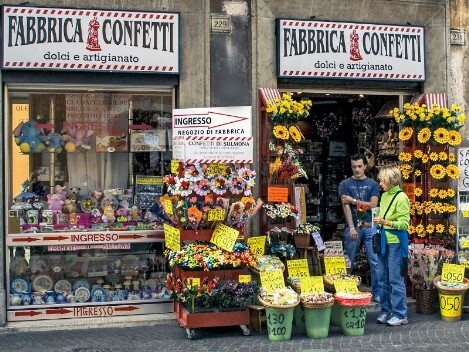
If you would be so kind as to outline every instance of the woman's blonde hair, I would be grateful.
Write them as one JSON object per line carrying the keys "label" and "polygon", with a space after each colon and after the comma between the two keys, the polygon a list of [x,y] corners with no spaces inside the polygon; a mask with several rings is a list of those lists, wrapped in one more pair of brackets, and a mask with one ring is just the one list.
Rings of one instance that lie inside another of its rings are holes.
{"label": "woman's blonde hair", "polygon": [[402,176],[401,172],[397,167],[391,166],[385,166],[387,167],[382,167],[379,172],[377,178],[382,181],[391,188],[402,184]]}

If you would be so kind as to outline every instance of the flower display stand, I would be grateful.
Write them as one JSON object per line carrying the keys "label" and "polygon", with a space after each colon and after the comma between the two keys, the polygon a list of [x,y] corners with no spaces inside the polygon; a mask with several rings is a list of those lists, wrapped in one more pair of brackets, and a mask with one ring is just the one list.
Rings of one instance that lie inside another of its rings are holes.
{"label": "flower display stand", "polygon": [[208,278],[210,281],[217,277],[221,280],[238,280],[239,275],[244,275],[248,272],[243,268],[235,269],[223,269],[206,271],[196,270],[185,270],[178,267],[173,267],[173,274],[177,277],[184,281],[190,277],[195,278],[201,278],[199,279]]}
{"label": "flower display stand", "polygon": [[180,326],[186,329],[186,332],[189,339],[195,339],[200,333],[195,329],[203,328],[229,326],[240,326],[244,335],[246,336],[250,335],[251,330],[248,326],[250,323],[250,314],[249,309],[229,310],[220,310],[215,308],[202,312],[197,312],[191,313],[186,309],[182,305],[180,302],[174,302],[174,314]]}

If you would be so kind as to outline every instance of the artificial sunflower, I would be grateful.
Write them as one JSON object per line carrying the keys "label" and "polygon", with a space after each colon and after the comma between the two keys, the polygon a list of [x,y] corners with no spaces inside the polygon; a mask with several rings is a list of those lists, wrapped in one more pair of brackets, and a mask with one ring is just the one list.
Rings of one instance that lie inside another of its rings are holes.
{"label": "artificial sunflower", "polygon": [[453,164],[451,164],[446,167],[446,174],[452,179],[458,179],[460,174],[459,168],[455,165]]}
{"label": "artificial sunflower", "polygon": [[297,143],[301,141],[304,137],[300,129],[296,126],[290,126],[289,128],[289,132],[292,139]]}
{"label": "artificial sunflower", "polygon": [[447,143],[453,146],[454,146],[458,145],[462,143],[462,139],[461,135],[458,131],[452,130],[448,132],[448,138]]}
{"label": "artificial sunflower", "polygon": [[446,144],[448,141],[448,131],[444,128],[438,128],[438,129],[434,131],[433,136],[436,142],[440,144]]}
{"label": "artificial sunflower", "polygon": [[441,179],[445,177],[446,175],[446,171],[445,167],[439,164],[435,164],[430,168],[430,172],[431,176],[435,179]]}
{"label": "artificial sunflower", "polygon": [[439,190],[436,188],[432,188],[429,190],[429,194],[430,198],[434,198],[438,196]]}
{"label": "artificial sunflower", "polygon": [[448,158],[448,154],[445,152],[440,152],[439,154],[438,152],[438,157],[440,161],[446,161]]}
{"label": "artificial sunflower", "polygon": [[411,235],[415,233],[415,227],[412,225],[411,224],[408,228],[408,232],[410,236]]}
{"label": "artificial sunflower", "polygon": [[435,226],[432,224],[428,224],[426,227],[426,232],[429,234],[433,234],[433,233],[435,230]]}
{"label": "artificial sunflower", "polygon": [[441,234],[442,233],[444,232],[445,226],[442,224],[437,224],[435,228],[436,232]]}
{"label": "artificial sunflower", "polygon": [[431,137],[431,133],[430,129],[426,127],[419,131],[417,138],[420,143],[426,143],[429,139]]}
{"label": "artificial sunflower", "polygon": [[407,152],[400,152],[398,157],[400,161],[405,162],[410,162],[410,161],[412,158],[412,154]]}
{"label": "artificial sunflower", "polygon": [[413,133],[413,129],[410,127],[404,127],[399,133],[399,139],[403,141],[407,141],[408,140],[412,137]]}
{"label": "artificial sunflower", "polygon": [[448,160],[450,163],[454,163],[456,160],[455,154],[451,152],[449,153],[448,154]]}
{"label": "artificial sunflower", "polygon": [[422,158],[423,154],[424,155],[422,150],[418,149],[417,148],[414,152],[414,157],[418,159]]}
{"label": "artificial sunflower", "polygon": [[438,197],[442,199],[445,199],[447,196],[447,190],[443,189],[440,189],[438,192]]}
{"label": "artificial sunflower", "polygon": [[273,130],[273,133],[276,138],[284,140],[288,140],[289,138],[289,132],[286,126],[280,125],[276,125]]}
{"label": "artificial sunflower", "polygon": [[429,156],[425,154],[423,154],[421,159],[422,163],[427,163],[429,160]]}
{"label": "artificial sunflower", "polygon": [[423,224],[420,224],[416,226],[415,229],[417,236],[422,238],[426,236],[425,228]]}
{"label": "artificial sunflower", "polygon": [[451,188],[450,187],[447,191],[447,194],[448,198],[453,198],[455,195],[455,190]]}
{"label": "artificial sunflower", "polygon": [[414,195],[417,197],[420,197],[422,195],[423,191],[420,187],[415,187],[414,191]]}
{"label": "artificial sunflower", "polygon": [[451,235],[455,235],[456,233],[456,227],[453,225],[449,225],[448,229],[448,233]]}
{"label": "artificial sunflower", "polygon": [[415,178],[416,177],[420,177],[422,174],[421,170],[415,170],[414,173]]}
{"label": "artificial sunflower", "polygon": [[437,161],[438,161],[438,154],[435,152],[431,152],[429,156],[429,159],[434,162]]}

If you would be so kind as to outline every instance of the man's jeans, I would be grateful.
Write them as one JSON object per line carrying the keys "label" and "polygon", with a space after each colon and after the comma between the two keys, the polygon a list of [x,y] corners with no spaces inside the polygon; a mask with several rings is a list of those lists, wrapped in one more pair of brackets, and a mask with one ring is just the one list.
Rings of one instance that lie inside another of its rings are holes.
{"label": "man's jeans", "polygon": [[407,317],[407,312],[406,289],[403,276],[401,274],[401,269],[402,261],[400,244],[388,244],[386,247],[386,254],[384,257],[378,256],[379,280],[382,288],[380,297],[381,301],[381,313],[391,314],[396,317],[401,319]]}
{"label": "man's jeans", "polygon": [[379,274],[378,271],[378,259],[377,255],[373,251],[372,244],[372,240],[373,236],[376,231],[376,227],[368,228],[355,228],[358,232],[358,239],[354,240],[350,238],[350,232],[348,226],[344,232],[344,246],[345,254],[350,258],[352,269],[356,258],[357,253],[363,243],[365,245],[368,261],[370,267],[371,283],[371,287],[373,298],[380,296],[380,285],[378,279]]}

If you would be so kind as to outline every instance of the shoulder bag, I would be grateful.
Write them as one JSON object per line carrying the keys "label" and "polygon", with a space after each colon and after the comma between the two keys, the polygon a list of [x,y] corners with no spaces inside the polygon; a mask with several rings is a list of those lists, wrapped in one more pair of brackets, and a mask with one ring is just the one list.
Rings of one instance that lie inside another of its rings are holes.
{"label": "shoulder bag", "polygon": [[[378,254],[381,253],[381,236],[385,236],[384,232],[381,231],[382,227],[378,225],[376,232],[373,236],[372,243],[373,252]],[[384,220],[393,202],[399,193],[403,191],[399,190],[393,197],[390,203],[389,204],[387,209],[383,217]]]}

